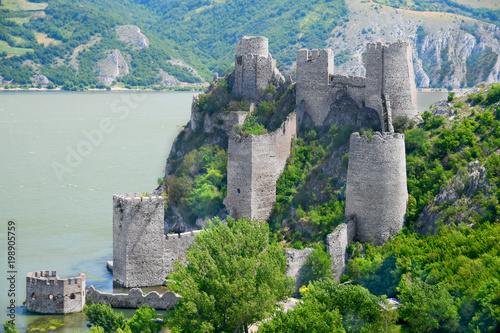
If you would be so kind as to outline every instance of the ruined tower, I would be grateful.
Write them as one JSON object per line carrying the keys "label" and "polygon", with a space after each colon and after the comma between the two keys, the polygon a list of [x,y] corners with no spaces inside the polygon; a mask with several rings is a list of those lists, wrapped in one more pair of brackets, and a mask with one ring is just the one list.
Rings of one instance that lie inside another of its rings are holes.
{"label": "ruined tower", "polygon": [[276,62],[268,52],[268,39],[260,36],[254,37],[248,37],[244,36],[238,43],[235,49],[236,57],[234,75],[234,83],[232,93],[237,96],[250,101],[256,101],[260,96],[261,89],[264,89],[270,83],[273,76],[280,80],[284,80],[282,76],[276,68]]}
{"label": "ruined tower", "polygon": [[78,277],[74,278],[62,279],[57,276],[56,271],[39,271],[28,273],[26,279],[26,306],[28,310],[44,314],[68,314],[82,311],[85,303],[85,292],[86,288],[85,279],[85,274],[81,273]]}
{"label": "ruined tower", "polygon": [[327,115],[330,108],[331,100],[329,85],[329,77],[334,74],[334,56],[332,50],[328,49],[320,50],[308,50],[304,49],[297,52],[297,86],[296,90],[297,110],[297,121],[301,123],[306,112],[311,117],[315,124],[320,125]]}
{"label": "ruined tower", "polygon": [[295,114],[291,114],[279,129],[271,133],[260,135],[251,134],[243,137],[233,135],[229,137],[228,148],[227,195],[224,201],[225,206],[231,217],[238,219],[244,217],[252,219],[267,220],[276,201],[276,182],[284,168],[290,152],[292,138],[296,132],[296,123]]}
{"label": "ruined tower", "polygon": [[163,267],[164,211],[164,198],[160,196],[144,196],[130,193],[113,195],[113,279],[117,284],[127,287],[155,286],[163,284],[166,274]]}
{"label": "ruined tower", "polygon": [[113,196],[113,281],[117,284],[126,288],[163,285],[169,272],[173,270],[173,265],[176,260],[185,258],[185,254],[188,248],[195,240],[195,235],[201,232],[201,230],[169,235],[164,235],[164,198],[160,196],[153,196],[129,193],[130,194],[117,194]]}
{"label": "ruined tower", "polygon": [[376,110],[383,125],[382,131],[390,131],[388,119],[400,116],[406,116],[413,119],[417,114],[416,89],[412,58],[411,45],[407,42],[396,42],[387,44],[377,43],[368,43],[366,51],[366,77],[359,77],[334,74],[334,57],[331,50],[299,50],[297,54],[297,87],[296,91],[297,121],[302,123],[308,115],[316,126],[321,126],[331,110],[332,105],[341,95],[346,95],[353,99],[360,107],[366,107]]}
{"label": "ruined tower", "polygon": [[388,108],[390,113],[388,116],[394,118],[400,116],[406,116],[413,119],[417,114],[417,103],[415,79],[413,66],[411,46],[410,42],[402,42],[400,41],[386,44],[378,43],[368,43],[366,53],[366,77],[365,106],[377,110],[382,120],[387,118]]}
{"label": "ruined tower", "polygon": [[401,230],[403,226],[408,198],[407,185],[404,135],[397,133],[382,133],[376,132],[371,139],[353,132],[350,139],[349,162],[347,176],[345,216],[353,217],[356,222],[356,234],[361,242],[369,242],[376,245],[383,245],[387,239]]}

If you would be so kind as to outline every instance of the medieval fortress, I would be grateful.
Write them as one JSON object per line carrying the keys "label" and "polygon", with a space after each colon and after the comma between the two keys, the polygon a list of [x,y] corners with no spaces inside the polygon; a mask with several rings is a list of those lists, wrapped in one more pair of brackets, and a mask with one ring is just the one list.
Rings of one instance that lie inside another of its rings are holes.
{"label": "medieval fortress", "polygon": [[[205,118],[203,130],[211,133],[215,127],[224,130],[229,136],[228,149],[227,194],[224,204],[229,215],[234,218],[248,217],[252,219],[267,220],[276,201],[276,182],[284,169],[291,147],[291,142],[303,122],[321,126],[329,114],[335,111],[334,101],[343,96],[348,96],[367,112],[377,111],[382,129],[370,138],[355,133],[351,134],[346,191],[346,215],[348,223],[340,225],[327,239],[327,246],[332,258],[335,275],[340,278],[344,270],[346,246],[354,239],[380,245],[400,231],[403,226],[408,196],[407,191],[404,134],[394,133],[392,119],[399,116],[413,118],[417,115],[416,90],[410,44],[402,42],[388,44],[374,43],[368,44],[366,52],[366,77],[334,75],[334,56],[331,50],[299,50],[297,60],[296,109],[276,131],[262,135],[238,135],[233,133],[234,125],[242,124],[249,112],[230,112],[218,113],[218,123],[212,122],[209,116],[200,114],[193,103],[190,129],[195,130],[199,119]],[[113,280],[121,286],[132,287],[161,285],[177,259],[181,259],[199,231],[170,235],[164,235],[164,198],[160,196],[146,196],[139,194],[118,194],[113,197]],[[268,40],[264,37],[244,37],[236,47],[233,94],[253,102],[258,102],[262,91],[269,83],[285,81],[268,51]],[[290,259],[289,274],[295,276],[299,270],[293,258],[299,258],[301,266],[307,256],[287,253]]]}

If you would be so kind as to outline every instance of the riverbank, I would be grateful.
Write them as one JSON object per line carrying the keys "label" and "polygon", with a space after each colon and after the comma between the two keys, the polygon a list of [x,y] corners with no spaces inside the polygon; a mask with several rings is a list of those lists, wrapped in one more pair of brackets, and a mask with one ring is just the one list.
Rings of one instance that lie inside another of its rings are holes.
{"label": "riverbank", "polygon": [[118,87],[96,88],[89,88],[70,90],[62,89],[62,87],[48,88],[44,87],[40,88],[36,87],[25,87],[17,86],[11,87],[0,86],[0,92],[4,91],[8,92],[17,91],[42,92],[62,91],[93,92],[104,92],[108,91],[129,92],[169,92],[173,91],[180,92],[185,91],[189,92],[204,91],[208,86],[208,84],[204,85],[189,85],[166,87],[162,87],[157,89],[153,88],[132,88]]}

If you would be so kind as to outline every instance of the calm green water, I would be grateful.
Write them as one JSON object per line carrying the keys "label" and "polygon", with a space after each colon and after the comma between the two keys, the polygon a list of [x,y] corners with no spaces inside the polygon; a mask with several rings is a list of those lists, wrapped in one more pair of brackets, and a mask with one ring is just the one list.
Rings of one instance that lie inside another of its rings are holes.
{"label": "calm green water", "polygon": [[[28,271],[45,270],[57,270],[60,277],[76,276],[80,272],[87,273],[87,282],[104,291],[112,291],[112,276],[105,268],[105,261],[112,259],[112,197],[113,193],[150,191],[157,186],[157,178],[163,176],[166,158],[172,142],[182,126],[189,120],[192,93],[126,93],[10,92],[1,92],[0,100],[0,272],[7,272],[6,251],[7,221],[15,220],[17,243],[16,266],[17,276],[16,297],[17,311],[16,322],[22,332],[32,322],[49,317],[26,314],[21,305],[25,298],[25,277]],[[84,315],[63,316],[67,327],[56,332],[69,332],[86,330]],[[446,97],[447,93],[419,93],[419,112],[423,112],[429,104]],[[5,273],[0,276],[0,306],[5,309],[9,300]],[[0,313],[0,323],[5,321],[6,313],[3,309]]]}
{"label": "calm green water", "polygon": [[[45,270],[57,270],[60,277],[76,276],[80,272],[87,273],[87,283],[108,291],[112,290],[112,277],[105,267],[105,261],[112,259],[112,197],[113,193],[150,191],[157,187],[157,178],[164,174],[165,162],[172,142],[182,126],[189,120],[192,93],[133,93],[123,92],[89,93],[48,92],[44,93],[13,92],[0,94],[0,272],[7,271],[6,254],[7,221],[15,220],[17,241],[16,268],[17,273],[16,304],[20,307],[25,298],[25,277],[28,271]],[[8,303],[6,274],[0,274],[0,305],[3,310]],[[19,307],[16,322],[22,329],[40,316],[25,315]],[[65,318],[78,326],[66,331],[85,329],[85,321],[79,315]],[[0,322],[5,322],[5,309],[0,314]]]}

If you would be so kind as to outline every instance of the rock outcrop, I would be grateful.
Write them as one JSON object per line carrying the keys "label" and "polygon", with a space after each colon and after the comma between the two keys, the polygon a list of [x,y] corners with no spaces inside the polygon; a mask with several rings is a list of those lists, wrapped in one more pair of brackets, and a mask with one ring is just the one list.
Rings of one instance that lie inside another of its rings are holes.
{"label": "rock outcrop", "polygon": [[112,84],[118,77],[121,77],[129,73],[128,65],[124,58],[119,50],[115,49],[112,53],[109,54],[106,58],[101,60],[97,63],[98,79],[103,83],[108,86]]}
{"label": "rock outcrop", "polygon": [[119,40],[124,42],[131,43],[139,47],[149,47],[150,44],[148,39],[142,32],[141,34],[140,28],[134,25],[123,25],[121,26],[117,26],[115,30],[118,36]]}

